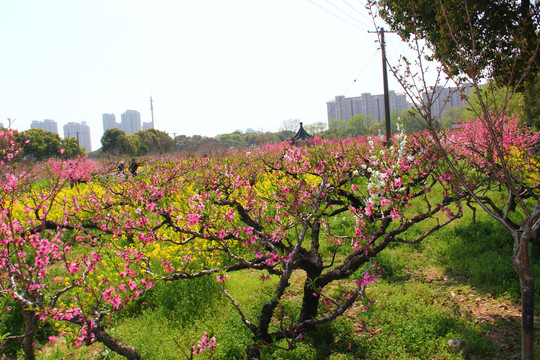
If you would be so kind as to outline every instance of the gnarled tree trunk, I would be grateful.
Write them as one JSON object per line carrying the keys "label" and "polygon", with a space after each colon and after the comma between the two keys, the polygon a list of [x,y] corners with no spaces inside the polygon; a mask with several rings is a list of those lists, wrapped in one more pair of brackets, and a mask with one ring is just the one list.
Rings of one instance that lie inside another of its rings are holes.
{"label": "gnarled tree trunk", "polygon": [[23,310],[23,314],[24,328],[25,334],[22,343],[22,348],[24,352],[24,356],[25,360],[36,360],[35,353],[33,344],[33,340],[37,324],[37,316],[33,310]]}

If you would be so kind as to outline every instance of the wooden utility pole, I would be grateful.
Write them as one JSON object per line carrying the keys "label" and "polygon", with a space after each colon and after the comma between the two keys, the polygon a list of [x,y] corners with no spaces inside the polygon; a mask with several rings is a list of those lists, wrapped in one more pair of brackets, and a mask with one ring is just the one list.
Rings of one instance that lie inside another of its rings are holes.
{"label": "wooden utility pole", "polygon": [[[385,140],[386,147],[391,147],[391,121],[390,114],[389,93],[388,86],[387,63],[385,45],[385,31],[382,27],[379,32],[380,34],[380,40],[382,55],[383,78],[384,100],[385,119],[386,137],[386,142]],[[368,31],[371,33],[375,33],[376,32]]]}
{"label": "wooden utility pole", "polygon": [[390,148],[391,144],[391,121],[390,114],[389,93],[388,86],[387,63],[385,47],[385,32],[383,28],[380,29],[381,43],[382,55],[383,77],[384,97],[385,115],[386,137],[386,147]]}

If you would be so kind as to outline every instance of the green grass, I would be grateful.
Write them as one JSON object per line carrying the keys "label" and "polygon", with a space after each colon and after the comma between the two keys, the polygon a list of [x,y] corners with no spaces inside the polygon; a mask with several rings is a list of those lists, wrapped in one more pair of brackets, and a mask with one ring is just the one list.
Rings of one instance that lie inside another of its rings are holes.
{"label": "green grass", "polygon": [[[514,301],[518,301],[520,297],[520,287],[519,280],[512,263],[513,240],[508,230],[501,225],[484,214],[480,214],[474,223],[470,216],[464,217],[461,221],[434,235],[430,240],[425,243],[425,255],[432,258],[433,263],[440,266],[444,269],[447,276],[457,279],[473,286],[479,290],[499,296],[508,296]],[[533,271],[536,275],[536,296],[540,299],[540,262],[533,260],[531,266]]]}
{"label": "green grass", "polygon": [[451,292],[448,288],[415,282],[394,283],[385,281],[381,281],[372,287],[370,293],[375,302],[370,316],[364,315],[363,324],[366,330],[359,335],[365,352],[361,356],[368,359],[431,359],[435,358],[450,359],[464,359],[465,354],[456,354],[447,344],[448,339],[461,338],[467,340],[470,345],[471,352],[482,358],[489,358],[495,355],[489,340],[481,336],[485,328],[468,320],[452,305]]}

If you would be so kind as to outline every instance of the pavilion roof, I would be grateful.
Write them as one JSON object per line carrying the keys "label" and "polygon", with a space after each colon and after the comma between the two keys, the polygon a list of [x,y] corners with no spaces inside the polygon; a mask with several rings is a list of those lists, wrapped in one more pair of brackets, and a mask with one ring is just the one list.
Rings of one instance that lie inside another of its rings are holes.
{"label": "pavilion roof", "polygon": [[303,127],[303,123],[301,121],[300,123],[300,127],[296,135],[291,138],[292,141],[307,141],[312,138],[313,138],[313,136],[308,134]]}

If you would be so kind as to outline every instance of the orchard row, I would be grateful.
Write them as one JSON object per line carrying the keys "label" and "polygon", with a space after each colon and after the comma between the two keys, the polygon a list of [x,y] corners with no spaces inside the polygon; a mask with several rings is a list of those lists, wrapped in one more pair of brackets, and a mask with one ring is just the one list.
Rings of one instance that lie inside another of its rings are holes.
{"label": "orchard row", "polygon": [[[504,151],[507,164],[524,197],[537,198],[540,169],[531,149],[538,141],[538,134],[532,135],[514,118],[505,118],[500,138],[501,148],[494,148],[480,121],[468,123],[443,137],[448,153],[440,153],[428,134],[409,136],[399,132],[388,147],[377,138],[355,139],[333,142],[314,139],[302,148],[285,143],[212,157],[178,157],[146,158],[138,175],[132,176],[109,165],[84,158],[69,161],[51,160],[31,168],[18,159],[11,131],[1,132],[0,200],[0,317],[9,314],[13,300],[24,312],[25,329],[23,334],[7,333],[2,341],[20,340],[27,359],[35,358],[33,338],[39,326],[51,320],[62,325],[59,334],[76,345],[98,341],[131,360],[141,358],[136,349],[115,339],[107,329],[116,313],[160,281],[184,281],[203,276],[214,276],[253,335],[253,342],[245,345],[248,358],[259,358],[261,346],[283,342],[291,349],[316,325],[331,321],[341,315],[358,300],[369,310],[368,285],[377,280],[378,268],[374,257],[392,242],[417,243],[462,215],[462,207],[470,201],[470,194],[462,191],[453,174],[457,168],[471,190],[480,194],[502,191],[506,173],[500,172],[498,152]],[[248,269],[258,272],[262,281],[275,279],[273,295],[260,310],[258,319],[248,319],[242,307],[226,289],[227,274]],[[298,270],[304,274],[298,313],[284,316],[280,303],[290,285],[291,275]],[[206,335],[191,350],[192,354],[211,353],[218,344]],[[339,292],[327,290],[338,282],[343,290]],[[448,156],[456,169],[448,169]]]}

